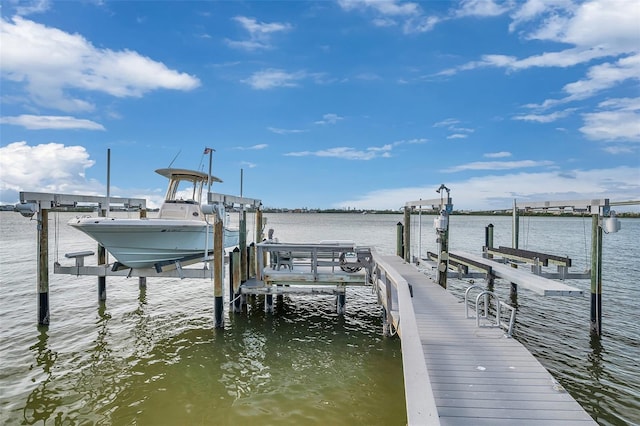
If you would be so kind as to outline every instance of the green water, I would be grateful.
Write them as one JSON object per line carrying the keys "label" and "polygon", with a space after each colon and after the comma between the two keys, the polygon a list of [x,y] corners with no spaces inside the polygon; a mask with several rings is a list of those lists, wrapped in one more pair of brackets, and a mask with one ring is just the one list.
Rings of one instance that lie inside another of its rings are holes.
{"label": "green water", "polygon": [[[111,278],[107,280],[107,303],[97,303],[97,278],[53,275],[51,266],[50,286],[51,326],[43,328],[36,327],[36,223],[9,211],[0,215],[0,424],[97,425],[316,425],[405,425],[406,421],[400,340],[382,337],[381,312],[369,288],[348,289],[346,316],[337,316],[333,296],[292,296],[276,302],[276,313],[265,314],[262,299],[250,300],[245,313],[225,313],[225,329],[213,328],[213,284],[207,280],[173,280],[148,277],[146,289],[139,289],[137,279]],[[519,293],[516,335],[600,425],[639,425],[640,421],[640,318],[637,311],[640,289],[634,281],[638,274],[640,221],[624,221],[622,233],[605,236],[604,263],[603,336],[594,340],[589,334],[589,298],[543,298],[523,292]],[[267,228],[273,227],[281,241],[317,241],[323,239],[351,239],[385,253],[393,253],[398,215],[307,215],[269,214]],[[576,271],[586,266],[584,229],[590,226],[579,219],[523,220],[522,247],[573,257]],[[487,221],[495,223],[495,244],[509,245],[509,218],[452,217],[451,248],[477,252],[481,246]],[[51,218],[51,261],[68,252],[93,249],[96,244],[83,235],[63,225],[71,214]],[[468,283],[450,279],[449,290],[459,297]],[[425,253],[433,239],[430,227],[423,226]],[[589,292],[588,280],[570,283]],[[496,291],[503,293],[509,288],[497,285]],[[559,235],[558,229],[565,229],[570,237]]]}

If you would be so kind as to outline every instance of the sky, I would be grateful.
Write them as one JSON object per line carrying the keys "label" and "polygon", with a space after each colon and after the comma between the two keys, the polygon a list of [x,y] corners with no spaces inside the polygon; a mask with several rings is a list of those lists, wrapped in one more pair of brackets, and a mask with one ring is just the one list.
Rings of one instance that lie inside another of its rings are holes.
{"label": "sky", "polygon": [[640,200],[640,2],[634,0],[421,1],[371,0],[275,1],[0,1],[0,203],[17,204],[20,191],[107,195],[107,152],[111,152],[110,195],[146,198],[151,208],[161,205],[167,180],[153,171],[170,166],[207,171],[209,159],[203,149],[213,148],[213,173],[225,182],[213,186],[214,192],[261,199],[265,207],[295,208],[398,209],[408,201],[438,198],[437,189],[446,184],[457,210],[507,209],[516,202],[608,198],[613,201]]}

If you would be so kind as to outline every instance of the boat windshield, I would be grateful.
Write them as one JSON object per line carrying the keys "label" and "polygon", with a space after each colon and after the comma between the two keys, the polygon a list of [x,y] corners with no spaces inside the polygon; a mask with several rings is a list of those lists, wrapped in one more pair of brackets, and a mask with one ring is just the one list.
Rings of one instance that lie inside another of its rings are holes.
{"label": "boat windshield", "polygon": [[171,177],[165,198],[165,201],[170,202],[184,202],[200,204],[202,191],[204,182],[191,176],[183,176],[175,175]]}

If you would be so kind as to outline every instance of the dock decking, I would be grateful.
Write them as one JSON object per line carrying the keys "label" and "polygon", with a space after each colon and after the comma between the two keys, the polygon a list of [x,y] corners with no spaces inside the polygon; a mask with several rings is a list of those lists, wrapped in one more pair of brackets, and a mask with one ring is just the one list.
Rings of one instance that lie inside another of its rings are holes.
{"label": "dock decking", "polygon": [[[497,328],[478,328],[474,319],[466,318],[464,304],[411,265],[396,256],[380,256],[381,260],[396,271],[412,288],[411,309],[415,314],[417,333],[425,360],[404,361],[407,407],[409,424],[439,424],[448,426],[467,425],[554,425],[563,426],[578,425],[583,426],[596,424],[584,410],[555,380],[524,346],[514,339],[505,337],[504,330]],[[439,418],[439,423],[430,417],[411,417],[411,411],[419,413],[419,409],[409,406],[416,401],[407,394],[420,390],[408,387],[407,378],[420,373],[424,367],[419,362],[425,363]],[[413,344],[405,339],[415,338],[412,334],[402,333],[403,352]],[[399,305],[401,318],[407,311],[400,296]]]}

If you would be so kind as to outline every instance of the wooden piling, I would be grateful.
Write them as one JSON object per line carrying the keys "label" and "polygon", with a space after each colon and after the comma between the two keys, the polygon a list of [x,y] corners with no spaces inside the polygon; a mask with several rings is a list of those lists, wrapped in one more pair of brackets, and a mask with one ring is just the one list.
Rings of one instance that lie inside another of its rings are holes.
{"label": "wooden piling", "polygon": [[240,262],[242,266],[241,271],[241,282],[245,282],[248,278],[247,259],[248,261],[247,242],[246,212],[243,208],[240,213],[239,234],[239,241],[240,255],[241,259]]}
{"label": "wooden piling", "polygon": [[223,311],[223,291],[224,261],[223,238],[224,228],[222,219],[217,214],[214,224],[214,255],[213,262],[214,298],[214,302],[215,328],[224,328]]}
{"label": "wooden piling", "polygon": [[404,247],[403,243],[404,227],[401,221],[397,223],[396,240],[396,255],[400,257],[404,258]]}
{"label": "wooden piling", "polygon": [[49,300],[49,284],[48,261],[48,210],[40,208],[38,210],[38,256],[37,279],[38,305],[38,325],[44,326],[48,326],[50,321]]}
{"label": "wooden piling", "polygon": [[[139,289],[141,290],[146,289],[146,283],[147,285],[146,277],[139,277]],[[147,211],[145,208],[141,208],[139,212],[139,216],[142,220],[143,219],[147,217]]]}
{"label": "wooden piling", "polygon": [[240,294],[239,290],[241,283],[241,270],[240,251],[237,246],[231,253],[230,262],[230,267],[232,267],[230,277],[231,287],[232,291],[230,292],[233,296],[234,303],[232,304],[232,308],[233,312],[240,312],[242,308],[242,297]]}
{"label": "wooden piling", "polygon": [[[493,248],[494,234],[494,226],[493,224],[489,224],[485,229],[485,246],[486,250],[489,250]],[[493,258],[493,255],[491,254],[486,253],[485,256],[487,258]]]}
{"label": "wooden piling", "polygon": [[449,217],[447,212],[444,209],[440,214],[445,216],[446,222],[445,229],[441,232],[439,232],[439,247],[440,249],[438,258],[439,262],[437,270],[437,276],[438,282],[441,287],[447,289],[448,262],[449,258],[448,240],[449,236]]}
{"label": "wooden piling", "polygon": [[404,235],[403,240],[404,244],[404,260],[409,263],[411,262],[410,243],[410,236],[411,228],[410,224],[411,214],[411,209],[409,206],[405,206],[404,211]]}
{"label": "wooden piling", "polygon": [[599,222],[600,220],[599,211],[592,215],[592,238],[591,261],[591,295],[590,318],[590,329],[592,334],[601,335],[602,303],[602,240],[603,236],[602,229]]}
{"label": "wooden piling", "polygon": [[343,315],[346,311],[345,307],[346,303],[346,294],[344,293],[339,293],[336,297],[336,308],[337,312],[339,315]]}
{"label": "wooden piling", "polygon": [[[106,286],[106,276],[98,276],[98,298],[99,302],[105,302],[107,297]],[[97,253],[97,259],[98,265],[105,265],[107,262],[106,249],[100,244],[98,244]],[[99,217],[106,217],[106,209],[100,209]]]}
{"label": "wooden piling", "polygon": [[517,209],[516,201],[514,199],[512,214],[512,248],[518,249],[519,245],[519,217]]}

